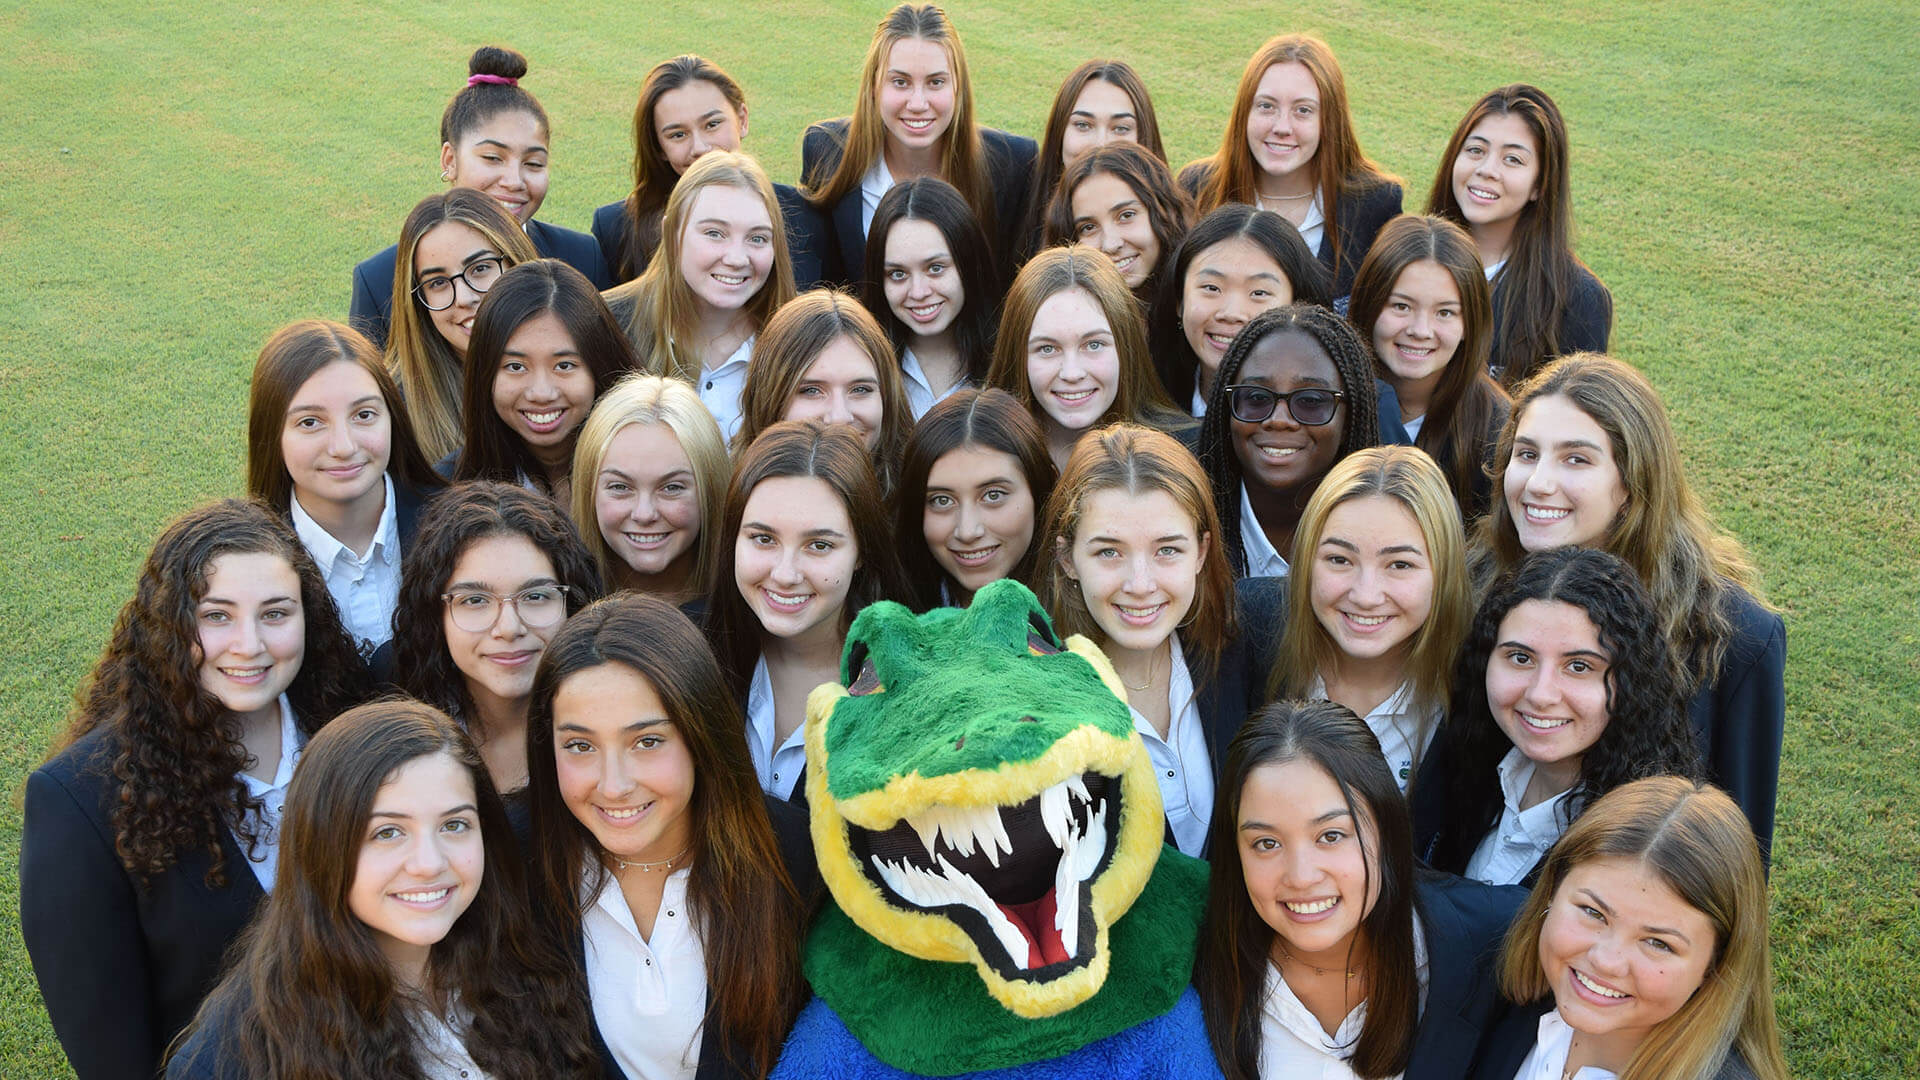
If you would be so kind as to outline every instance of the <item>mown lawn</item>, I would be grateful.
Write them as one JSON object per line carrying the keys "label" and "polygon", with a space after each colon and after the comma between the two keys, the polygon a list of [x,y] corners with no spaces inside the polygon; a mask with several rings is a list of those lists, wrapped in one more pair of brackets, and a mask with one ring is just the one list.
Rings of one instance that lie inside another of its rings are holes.
{"label": "mown lawn", "polygon": [[[1417,209],[1452,125],[1480,91],[1517,79],[1546,86],[1570,120],[1580,251],[1615,293],[1617,352],[1645,369],[1668,397],[1697,483],[1717,515],[1751,545],[1790,627],[1789,715],[1773,881],[1775,982],[1795,1073],[1828,1080],[1920,1074],[1920,465],[1920,365],[1911,356],[1920,305],[1920,10],[1905,2],[1564,5],[1328,2],[1288,14],[1266,5],[1047,2],[954,4],[984,122],[1033,134],[1064,72],[1096,54],[1133,62],[1152,89],[1175,164],[1213,149],[1241,63],[1269,33],[1310,29],[1336,46],[1367,150],[1406,180]],[[56,734],[160,523],[193,503],[240,490],[247,375],[270,330],[296,316],[344,316],[350,266],[394,238],[406,208],[437,187],[437,117],[477,43],[510,43],[532,58],[528,82],[554,118],[554,185],[541,218],[583,229],[593,208],[622,194],[637,80],[657,58],[697,50],[731,70],[749,91],[752,149],[779,179],[792,179],[804,123],[846,111],[878,3],[705,3],[149,5],[7,4],[0,9],[7,59],[0,82],[0,420],[0,545],[7,569],[0,587],[0,788],[0,1075],[64,1075],[17,929],[18,788]]]}

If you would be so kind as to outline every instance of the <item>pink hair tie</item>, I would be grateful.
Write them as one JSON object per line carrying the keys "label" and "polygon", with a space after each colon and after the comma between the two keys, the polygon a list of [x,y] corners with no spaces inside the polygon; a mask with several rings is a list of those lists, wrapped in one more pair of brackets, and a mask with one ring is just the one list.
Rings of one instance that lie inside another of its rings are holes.
{"label": "pink hair tie", "polygon": [[467,81],[469,88],[478,84],[494,84],[512,87],[517,87],[517,79],[489,74],[472,74]]}

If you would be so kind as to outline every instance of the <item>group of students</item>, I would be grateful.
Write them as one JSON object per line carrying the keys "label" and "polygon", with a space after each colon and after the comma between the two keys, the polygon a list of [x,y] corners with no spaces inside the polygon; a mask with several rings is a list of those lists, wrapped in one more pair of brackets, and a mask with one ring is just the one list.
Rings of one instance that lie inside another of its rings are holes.
{"label": "group of students", "polygon": [[1660,397],[1638,371],[1604,355],[1612,300],[1568,246],[1567,131],[1546,93],[1510,85],[1477,101],[1444,152],[1425,216],[1401,214],[1401,187],[1360,152],[1338,64],[1317,38],[1276,37],[1249,61],[1218,153],[1173,173],[1144,86],[1124,62],[1088,62],[1066,79],[1039,142],[977,125],[961,41],[938,7],[902,4],[877,26],[851,116],[808,129],[799,187],[776,186],[741,148],[749,111],[740,85],[705,59],[679,56],[648,74],[635,114],[635,187],[581,235],[533,219],[547,190],[548,126],[517,53],[486,47],[442,119],[444,192],[420,201],[392,248],[355,268],[352,325],[308,319],[274,333],[256,361],[248,417],[248,498],[192,510],[162,533],[56,752],[27,782],[21,925],[54,1027],[80,1076],[767,1076],[806,994],[798,945],[821,891],[801,805],[806,695],[838,677],[850,618],[873,601],[958,606],[1001,577],[1030,585],[1063,633],[1087,634],[1114,663],[1160,786],[1170,843],[1214,868],[1194,980],[1226,1076],[1784,1077],[1766,962],[1766,879],[1784,713],[1784,632],[1741,549],[1696,499]]}

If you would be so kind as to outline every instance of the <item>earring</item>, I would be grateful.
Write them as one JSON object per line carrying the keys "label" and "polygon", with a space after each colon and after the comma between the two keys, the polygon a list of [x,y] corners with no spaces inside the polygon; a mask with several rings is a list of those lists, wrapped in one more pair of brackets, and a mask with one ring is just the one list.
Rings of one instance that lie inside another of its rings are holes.
{"label": "earring", "polygon": [[440,176],[443,182],[450,181],[452,177],[450,170],[443,169]]}

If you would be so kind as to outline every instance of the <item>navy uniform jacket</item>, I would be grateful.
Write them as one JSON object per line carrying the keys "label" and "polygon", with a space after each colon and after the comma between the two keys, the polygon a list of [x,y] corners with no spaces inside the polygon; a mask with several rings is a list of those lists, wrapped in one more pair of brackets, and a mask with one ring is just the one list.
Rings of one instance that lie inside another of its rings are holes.
{"label": "navy uniform jacket", "polygon": [[[1557,329],[1557,340],[1561,355],[1584,351],[1603,352],[1608,348],[1613,313],[1611,293],[1585,266],[1575,263],[1572,286]],[[1500,302],[1505,276],[1502,272],[1491,281],[1494,318],[1489,365],[1494,378],[1499,381],[1509,360],[1502,355],[1503,325]]]}
{"label": "navy uniform jacket", "polygon": [[[389,332],[393,284],[397,255],[397,245],[391,245],[357,265],[354,270],[349,322],[382,349],[386,347]],[[527,224],[527,234],[539,256],[559,259],[580,272],[600,290],[611,287],[604,258],[597,243],[592,236],[535,220]]]}
{"label": "navy uniform jacket", "polygon": [[[1513,1007],[1489,1034],[1472,1074],[1481,1080],[1512,1080],[1537,1042],[1539,1022],[1554,1005],[1554,998],[1548,997],[1538,1002]],[[1730,1050],[1726,1059],[1713,1075],[1715,1080],[1754,1080],[1754,1076],[1737,1050]],[[1413,1080],[1414,1075],[1410,1070],[1406,1080]]]}
{"label": "navy uniform jacket", "polygon": [[180,851],[176,862],[142,886],[127,872],[115,851],[111,814],[117,803],[117,782],[110,776],[118,738],[101,728],[80,739],[28,777],[19,874],[21,929],[52,1024],[77,1076],[84,1080],[140,1080],[157,1074],[164,1049],[190,1020],[219,977],[223,955],[266,895],[227,827],[218,829],[227,885],[217,889],[205,883],[211,855],[199,846]]}
{"label": "navy uniform jacket", "polygon": [[[1034,139],[983,126],[979,131],[987,176],[992,189],[996,222],[992,235],[1003,281],[1011,281],[1012,256],[1017,248],[1038,148]],[[831,219],[827,240],[821,247],[823,277],[831,281],[858,283],[864,279],[865,254],[861,194],[857,185],[832,205],[820,209]],[[802,175],[804,183],[817,184],[830,175],[840,160],[849,122],[845,117],[812,124],[802,136]]]}
{"label": "navy uniform jacket", "polygon": [[1416,870],[1415,907],[1425,936],[1428,955],[1428,986],[1404,1080],[1465,1080],[1482,1075],[1470,1067],[1477,1051],[1509,1010],[1497,991],[1496,968],[1505,933],[1528,893],[1518,886],[1492,886],[1447,875]]}
{"label": "navy uniform jacket", "polygon": [[[1334,276],[1332,296],[1343,299],[1351,293],[1354,275],[1381,228],[1403,210],[1403,190],[1397,182],[1387,181],[1342,192],[1334,216],[1334,228],[1324,229],[1316,255]],[[1190,196],[1195,196],[1212,176],[1213,165],[1202,159],[1180,170],[1176,183]],[[1339,259],[1336,273],[1333,239],[1337,232],[1339,239]]]}
{"label": "navy uniform jacket", "polygon": [[[829,232],[825,217],[792,186],[777,183],[772,186],[781,210],[796,290],[803,293],[822,281],[822,251],[828,243]],[[602,205],[593,215],[591,232],[604,256],[608,284],[602,288],[619,285],[638,277],[652,259],[653,251],[640,253],[629,275],[621,271],[627,257],[632,225],[625,200]]]}
{"label": "navy uniform jacket", "polygon": [[1786,639],[1783,618],[1762,606],[1742,588],[1729,582],[1722,604],[1734,630],[1716,680],[1696,693],[1689,704],[1689,716],[1709,778],[1727,791],[1746,814],[1759,844],[1763,861],[1770,861],[1784,725]]}

